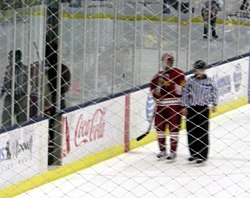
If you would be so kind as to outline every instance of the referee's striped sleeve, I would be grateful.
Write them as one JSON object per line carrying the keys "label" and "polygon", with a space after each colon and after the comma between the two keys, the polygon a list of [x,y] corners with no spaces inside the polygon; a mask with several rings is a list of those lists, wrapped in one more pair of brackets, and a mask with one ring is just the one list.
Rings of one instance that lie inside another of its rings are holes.
{"label": "referee's striped sleeve", "polygon": [[181,104],[183,107],[194,106],[198,106],[196,105],[203,106],[212,104],[213,105],[217,105],[218,103],[218,89],[216,84],[211,77],[206,77],[202,79],[198,79],[194,77],[190,77],[184,86],[181,99]]}
{"label": "referee's striped sleeve", "polygon": [[184,85],[182,92],[181,102],[181,106],[184,107],[188,106],[188,97],[189,93],[188,92],[188,88],[190,84],[190,79],[188,79]]}

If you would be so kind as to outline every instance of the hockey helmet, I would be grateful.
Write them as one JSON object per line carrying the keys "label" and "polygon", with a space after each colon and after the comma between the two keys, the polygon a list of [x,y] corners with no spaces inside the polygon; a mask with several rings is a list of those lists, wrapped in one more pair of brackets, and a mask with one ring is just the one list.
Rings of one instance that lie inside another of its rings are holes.
{"label": "hockey helmet", "polygon": [[207,66],[207,63],[202,60],[197,60],[194,64],[194,68],[196,69],[200,69],[204,70]]}
{"label": "hockey helmet", "polygon": [[174,57],[170,54],[168,53],[164,53],[162,56],[162,61],[168,61],[173,62],[174,61]]}

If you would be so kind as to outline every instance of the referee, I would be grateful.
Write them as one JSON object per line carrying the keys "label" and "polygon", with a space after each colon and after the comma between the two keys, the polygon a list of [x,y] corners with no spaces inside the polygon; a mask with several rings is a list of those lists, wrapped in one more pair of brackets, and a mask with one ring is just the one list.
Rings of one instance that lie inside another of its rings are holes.
{"label": "referee", "polygon": [[181,100],[183,108],[181,111],[182,115],[186,117],[186,125],[188,140],[188,144],[190,155],[191,155],[187,160],[191,162],[196,161],[197,164],[202,164],[208,159],[209,141],[209,136],[208,132],[209,128],[209,107],[211,107],[212,111],[215,112],[218,101],[218,90],[213,80],[205,74],[205,69],[207,65],[203,60],[199,60],[194,63],[194,75],[189,78],[185,84],[183,89],[182,96]]}

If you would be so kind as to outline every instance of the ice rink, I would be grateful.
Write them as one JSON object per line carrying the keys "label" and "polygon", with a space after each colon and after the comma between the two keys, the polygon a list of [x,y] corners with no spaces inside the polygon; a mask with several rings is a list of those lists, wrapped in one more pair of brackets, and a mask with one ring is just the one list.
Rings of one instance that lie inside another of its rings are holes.
{"label": "ice rink", "polygon": [[210,197],[227,198],[229,197],[246,198],[250,197],[250,105],[247,105],[219,116],[211,120],[210,131],[211,148],[210,149],[210,158],[204,166],[199,166],[187,162],[188,153],[186,141],[186,131],[181,132],[177,158],[175,162],[170,163],[165,160],[157,160],[156,155],[158,150],[157,143],[153,142],[140,148],[98,164],[63,178],[39,187],[15,197],[18,198],[43,198],[45,197],[58,198],[68,197],[73,198],[123,198],[137,197],[150,198],[155,197],[174,198],[189,198],[193,197],[206,198]]}

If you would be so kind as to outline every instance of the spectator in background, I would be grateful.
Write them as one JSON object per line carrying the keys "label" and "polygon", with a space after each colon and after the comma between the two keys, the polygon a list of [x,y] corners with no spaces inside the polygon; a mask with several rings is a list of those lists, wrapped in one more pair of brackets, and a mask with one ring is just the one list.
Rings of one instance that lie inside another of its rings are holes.
{"label": "spectator in background", "polygon": [[70,7],[78,8],[81,7],[81,0],[68,0],[69,6]]}
{"label": "spectator in background", "polygon": [[[16,52],[10,51],[8,55],[9,60],[9,64],[10,65],[6,66],[4,79],[3,84],[1,89],[1,93],[0,98],[4,97],[4,103],[2,115],[2,127],[6,127],[10,126],[16,123],[12,123],[12,116],[14,116],[15,120],[17,124],[21,124],[27,120],[27,103],[28,81],[28,67],[22,63],[22,52],[19,50],[14,51]],[[14,86],[14,90],[13,91],[12,86]],[[14,112],[14,115],[11,114]]]}
{"label": "spectator in background", "polygon": [[212,37],[217,40],[218,36],[216,32],[216,27],[217,15],[220,10],[221,12],[221,9],[219,3],[215,0],[210,0],[206,2],[202,8],[201,13],[204,23],[203,38],[207,39],[208,37],[209,25],[210,23],[212,33]]}
{"label": "spectator in background", "polygon": [[209,126],[209,107],[211,106],[212,111],[215,112],[218,101],[218,90],[216,85],[212,78],[208,77],[204,72],[207,65],[204,61],[199,60],[194,63],[194,75],[189,78],[185,84],[183,90],[182,99],[181,97],[183,109],[181,111],[182,115],[186,117],[186,125],[188,140],[188,144],[190,156],[187,160],[191,162],[196,161],[197,164],[201,164],[205,162],[208,158],[209,144],[209,132],[208,134]]}
{"label": "spectator in background", "polygon": [[[42,65],[43,67],[45,63],[36,61],[31,64],[31,84],[30,103],[30,118],[34,118],[41,114],[40,113],[41,109],[39,107],[43,108],[42,113],[46,116],[50,116],[50,113],[52,105],[51,98],[51,94],[49,89],[49,85],[47,73],[45,70],[41,69]],[[38,103],[43,101],[43,106]]]}
{"label": "spectator in background", "polygon": [[[180,109],[181,111],[181,104],[180,99],[182,92],[182,88],[185,82],[185,77],[183,71],[177,68],[173,68],[174,58],[171,54],[165,53],[162,57],[163,71],[158,72],[151,81],[150,86],[150,90],[153,97],[156,103],[156,108],[154,117],[155,121],[155,126],[157,133],[157,138],[160,152],[157,155],[158,158],[166,157],[167,160],[174,160],[177,156],[176,151],[177,153],[178,137],[180,128],[181,120]],[[167,154],[166,147],[166,127],[170,128],[169,129],[170,135],[170,152],[171,153]]]}
{"label": "spectator in background", "polygon": [[66,65],[62,64],[61,65],[61,88],[58,89],[57,86],[57,82],[59,71],[57,64],[53,66],[51,66],[46,68],[47,70],[49,85],[49,89],[51,93],[51,97],[52,103],[53,106],[51,111],[51,115],[54,115],[57,111],[57,106],[58,98],[57,94],[59,90],[60,92],[60,107],[59,111],[67,107],[66,106],[65,94],[69,91],[71,83],[71,75],[70,71]]}
{"label": "spectator in background", "polygon": [[[59,110],[66,108],[65,94],[69,91],[71,83],[71,73],[69,69],[65,64],[61,64],[61,68],[58,67],[58,55],[56,51],[53,49],[57,49],[57,45],[54,43],[55,47],[48,44],[46,46],[46,54],[47,60],[46,58],[45,68],[47,72],[49,84],[49,88],[51,93],[51,97],[53,108],[52,106],[51,113],[52,117],[57,111],[57,105],[58,101],[57,94],[58,96],[58,91],[60,91],[59,95],[61,96],[60,99],[60,106]],[[61,71],[60,77],[61,81],[61,88],[58,89],[57,84],[58,79],[59,75],[59,68]]]}
{"label": "spectator in background", "polygon": [[170,11],[167,5],[171,6],[172,7],[178,12],[179,10],[179,5],[180,7],[180,11],[183,13],[188,13],[189,11],[189,2],[183,3],[185,2],[181,2],[180,4],[179,0],[163,0],[163,13],[166,14],[170,14]]}
{"label": "spectator in background", "polygon": [[240,5],[240,10],[245,11],[249,11],[250,7],[249,9],[249,2],[246,2],[249,0],[243,0],[241,6]]}

